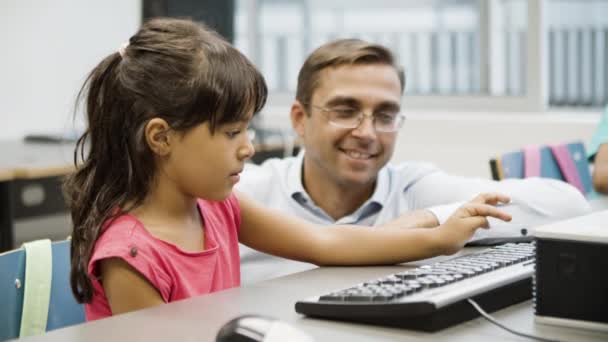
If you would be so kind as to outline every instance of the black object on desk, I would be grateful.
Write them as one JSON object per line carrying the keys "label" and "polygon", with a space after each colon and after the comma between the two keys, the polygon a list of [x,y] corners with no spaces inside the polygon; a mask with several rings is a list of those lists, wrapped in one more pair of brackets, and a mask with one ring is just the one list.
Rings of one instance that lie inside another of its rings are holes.
{"label": "black object on desk", "polygon": [[[70,161],[73,154],[73,144],[66,144],[28,143],[20,141],[6,141],[0,142],[0,150],[4,157],[0,162],[0,252],[14,248],[15,238],[14,220],[35,217],[58,213],[67,211],[61,189],[63,177],[72,171],[73,167]],[[45,232],[41,231],[40,238],[46,237]],[[26,196],[32,193],[36,196]]]}
{"label": "black object on desk", "polygon": [[475,253],[393,274],[377,279],[371,279],[363,283],[297,302],[295,306],[296,312],[313,317],[357,322],[427,331],[436,331],[478,317],[479,313],[467,302],[468,297],[474,299],[486,311],[494,311],[530,298],[532,294],[532,276],[534,269],[534,243],[523,243],[498,246]]}
{"label": "black object on desk", "polygon": [[534,237],[529,235],[524,236],[502,237],[485,238],[476,240],[466,243],[466,247],[494,246],[502,245],[509,243],[525,243],[534,241]]}
{"label": "black object on desk", "polygon": [[604,224],[586,225],[554,224],[537,228],[535,232],[537,241],[535,288],[535,321],[540,323],[597,330],[608,332],[608,269],[608,225]]}
{"label": "black object on desk", "polygon": [[24,142],[29,143],[49,143],[53,144],[64,143],[75,143],[79,137],[74,133],[72,134],[28,134],[24,136]]}
{"label": "black object on desk", "polygon": [[[15,248],[14,221],[21,219],[26,219],[60,213],[68,211],[62,193],[63,176],[55,176],[41,177],[33,179],[15,179],[8,181],[0,181],[0,197],[3,203],[0,207],[0,252],[6,251]],[[22,194],[35,186],[43,195],[40,202],[33,204],[25,203],[22,199]],[[46,236],[40,235],[41,238]]]}

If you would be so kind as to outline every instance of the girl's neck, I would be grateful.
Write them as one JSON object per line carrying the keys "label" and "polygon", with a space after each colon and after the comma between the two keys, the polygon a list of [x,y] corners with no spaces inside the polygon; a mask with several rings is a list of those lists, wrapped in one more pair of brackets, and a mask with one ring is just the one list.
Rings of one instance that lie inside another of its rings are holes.
{"label": "girl's neck", "polygon": [[199,252],[205,250],[204,226],[203,219],[197,205],[196,198],[186,195],[178,190],[179,188],[172,182],[166,178],[163,180],[158,180],[150,191],[143,203],[131,212],[143,225],[148,232],[157,238],[173,244],[186,251],[193,252]]}
{"label": "girl's neck", "polygon": [[170,223],[200,222],[200,215],[197,205],[197,199],[178,190],[178,187],[171,181],[161,176],[153,185],[143,203],[131,212],[142,221],[147,221],[153,225]]}

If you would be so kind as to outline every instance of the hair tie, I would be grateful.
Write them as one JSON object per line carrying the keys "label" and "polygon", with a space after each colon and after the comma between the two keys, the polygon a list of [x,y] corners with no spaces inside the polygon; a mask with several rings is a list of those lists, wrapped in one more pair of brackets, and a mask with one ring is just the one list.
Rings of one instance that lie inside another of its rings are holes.
{"label": "hair tie", "polygon": [[126,49],[130,43],[126,42],[121,45],[121,46],[118,50],[118,51],[120,55],[122,59],[123,58],[125,57]]}

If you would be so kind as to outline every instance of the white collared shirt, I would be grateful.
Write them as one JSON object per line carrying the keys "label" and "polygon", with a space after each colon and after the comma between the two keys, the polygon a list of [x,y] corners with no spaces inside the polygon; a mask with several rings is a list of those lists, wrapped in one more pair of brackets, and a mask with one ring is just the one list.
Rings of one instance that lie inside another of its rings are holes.
{"label": "white collared shirt", "polygon": [[[302,184],[303,151],[298,156],[281,159],[268,159],[261,165],[247,164],[236,189],[264,205],[318,224],[347,224],[377,226],[397,218],[400,214],[417,209],[429,209],[442,224],[462,204],[483,192],[494,191],[503,193],[511,197],[511,203],[501,207],[513,216],[513,220],[507,223],[494,219],[489,219],[491,230],[479,229],[475,235],[474,240],[489,237],[519,236],[524,228],[590,212],[589,203],[577,189],[564,182],[551,179],[532,178],[497,181],[449,175],[428,163],[406,162],[396,165],[388,164],[380,170],[373,194],[365,203],[352,213],[337,220],[333,219],[312,201]],[[258,252],[241,245],[241,262],[242,284],[250,283],[315,267],[310,264],[292,261]]]}

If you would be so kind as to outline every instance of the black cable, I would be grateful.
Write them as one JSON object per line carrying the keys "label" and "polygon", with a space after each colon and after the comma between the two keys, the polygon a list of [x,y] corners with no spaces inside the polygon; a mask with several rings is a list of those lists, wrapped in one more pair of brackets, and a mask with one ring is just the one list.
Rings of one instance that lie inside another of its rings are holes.
{"label": "black cable", "polygon": [[483,318],[503,329],[513,334],[524,337],[541,341],[550,342],[561,342],[558,340],[550,339],[537,336],[520,332],[512,329],[506,326],[499,322],[494,318],[483,310],[474,300],[468,298],[467,301],[481,314]]}

